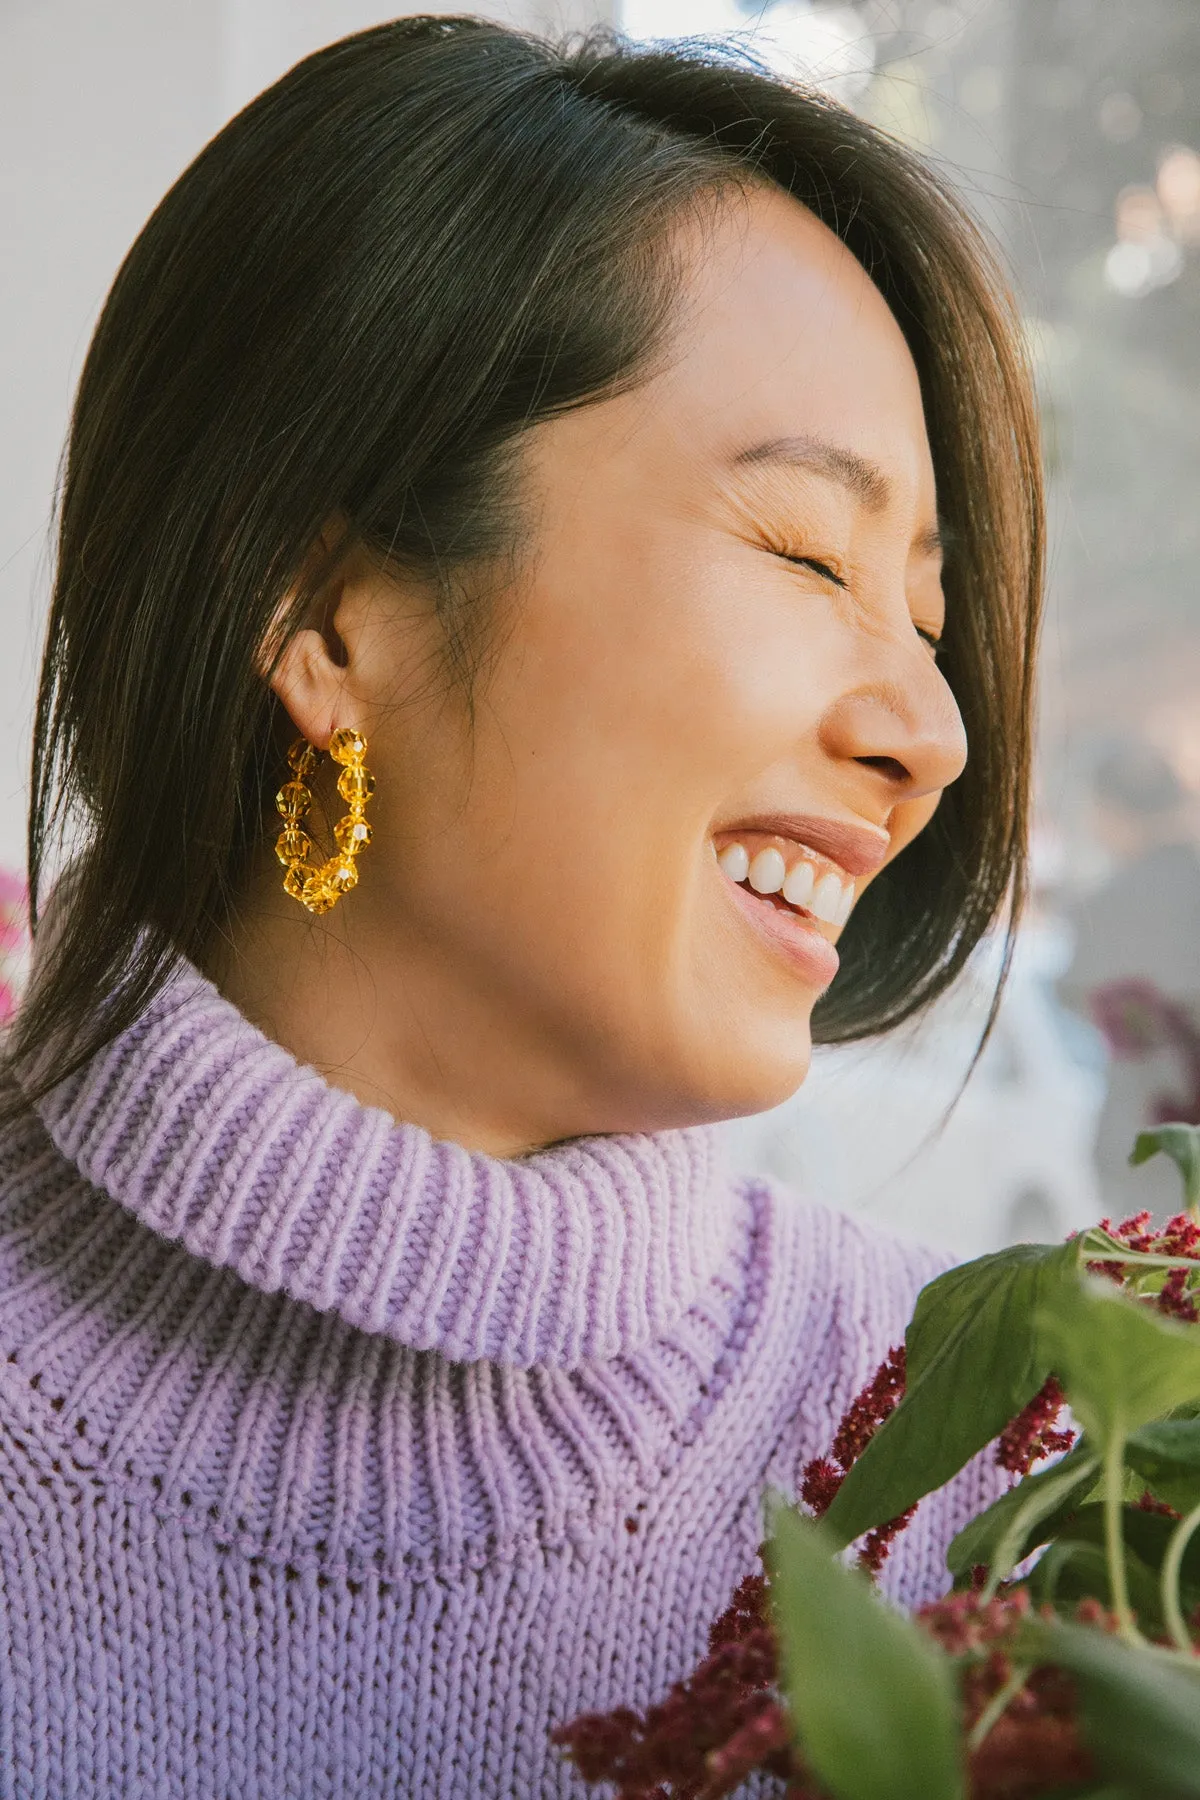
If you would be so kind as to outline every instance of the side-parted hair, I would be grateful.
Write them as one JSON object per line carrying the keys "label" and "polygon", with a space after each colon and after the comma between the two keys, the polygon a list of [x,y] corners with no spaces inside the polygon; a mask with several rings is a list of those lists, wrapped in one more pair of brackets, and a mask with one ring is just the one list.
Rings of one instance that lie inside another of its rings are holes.
{"label": "side-parted hair", "polygon": [[18,1071],[39,1092],[70,1072],[137,1017],[181,952],[198,962],[228,924],[252,857],[271,825],[277,707],[258,666],[273,623],[294,595],[280,647],[305,614],[302,574],[325,522],[343,516],[352,540],[431,582],[444,621],[452,677],[471,687],[489,624],[464,573],[519,546],[520,506],[512,452],[529,426],[643,379],[669,325],[681,272],[665,247],[680,213],[723,184],[767,178],[808,206],[857,256],[893,309],[919,370],[948,555],[943,668],[965,720],[970,760],[928,827],[867,890],[842,937],[842,970],[815,1014],[818,1038],[844,1041],[893,1027],[946,988],[990,925],[1019,911],[1025,883],[1033,672],[1044,544],[1036,416],[1011,301],[985,242],[949,186],[917,155],[824,96],[784,82],[717,47],[633,47],[604,34],[561,47],[468,17],[409,17],[344,40],[304,60],[229,123],[185,171],[142,229],[114,282],[90,347],[74,408],[61,493],[56,575],[36,717],[28,856],[33,911],[58,858],[71,855],[8,1046]]}

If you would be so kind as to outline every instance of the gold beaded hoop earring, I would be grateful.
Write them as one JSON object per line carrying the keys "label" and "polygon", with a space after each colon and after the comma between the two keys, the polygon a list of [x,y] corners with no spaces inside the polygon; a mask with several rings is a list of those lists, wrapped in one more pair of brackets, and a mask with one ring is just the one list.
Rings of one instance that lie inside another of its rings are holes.
{"label": "gold beaded hoop earring", "polygon": [[319,760],[317,750],[303,737],[296,738],[287,755],[293,775],[276,794],[276,806],[285,823],[276,843],[276,854],[285,868],[283,890],[313,914],[327,913],[358,881],[356,854],[371,841],[372,831],[364,816],[365,805],[374,790],[374,779],[364,766],[367,740],[353,728],[338,728],[331,735],[329,752],[333,760],[343,765],[336,787],[350,809],[334,828],[338,851],[317,868],[307,862],[313,842],[300,824],[311,806],[312,796],[307,783]]}

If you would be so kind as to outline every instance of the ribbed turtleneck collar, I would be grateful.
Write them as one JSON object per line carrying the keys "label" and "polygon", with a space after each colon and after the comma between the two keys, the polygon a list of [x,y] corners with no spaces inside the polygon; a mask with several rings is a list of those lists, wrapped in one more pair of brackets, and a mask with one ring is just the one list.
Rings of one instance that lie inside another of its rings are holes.
{"label": "ribbed turtleneck collar", "polygon": [[511,1162],[469,1152],[339,1091],[256,1029],[189,964],[181,964],[141,1019],[38,1105],[52,1141],[86,1178],[159,1235],[266,1293],[282,1292],[355,1327],[455,1361],[567,1367],[630,1353],[671,1331],[713,1275],[728,1244],[731,1223],[718,1169],[716,1135],[708,1129],[580,1139]]}

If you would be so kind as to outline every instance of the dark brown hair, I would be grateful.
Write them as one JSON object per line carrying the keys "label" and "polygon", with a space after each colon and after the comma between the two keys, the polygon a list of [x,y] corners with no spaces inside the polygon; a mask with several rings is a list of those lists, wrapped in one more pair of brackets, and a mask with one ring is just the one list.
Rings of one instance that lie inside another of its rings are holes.
{"label": "dark brown hair", "polygon": [[1035,415],[1010,303],[983,241],[954,194],[920,158],[836,104],[714,50],[631,47],[602,36],[565,49],[470,18],[416,18],[369,30],[306,59],[221,130],[160,203],[120,269],[92,341],[75,405],[61,498],[57,572],[36,719],[28,861],[34,905],[56,855],[74,854],[10,1046],[29,1086],[47,1087],[134,1019],[180,951],[198,961],[228,920],[275,785],[274,702],[254,664],[325,520],[343,514],[358,541],[433,579],[463,681],[488,622],[467,612],[460,572],[504,547],[516,531],[511,449],[529,425],[637,381],[662,334],[675,277],[661,248],[680,209],[724,180],[771,179],[813,210],[863,263],[896,313],[920,372],[949,557],[943,666],[966,722],[970,763],[927,829],[866,892],[842,938],[842,971],[816,1014],[818,1036],[841,1041],[892,1027],[940,993],[1024,882],[1035,630],[1041,579],[1042,515]]}

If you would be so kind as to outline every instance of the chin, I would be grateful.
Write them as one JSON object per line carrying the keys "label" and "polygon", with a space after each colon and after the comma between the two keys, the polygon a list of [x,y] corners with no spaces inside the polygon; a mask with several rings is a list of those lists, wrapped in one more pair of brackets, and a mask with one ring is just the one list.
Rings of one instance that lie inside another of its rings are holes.
{"label": "chin", "polygon": [[789,1100],[803,1084],[811,1066],[812,1042],[809,1022],[791,1020],[784,1042],[755,1043],[751,1035],[729,1039],[729,1052],[717,1062],[709,1055],[693,1060],[670,1097],[662,1093],[662,1063],[655,1072],[655,1079],[647,1084],[646,1093],[658,1092],[659,1099],[652,1122],[644,1121],[634,1128],[645,1131],[721,1122],[765,1112]]}
{"label": "chin", "polygon": [[803,1055],[793,1055],[783,1062],[778,1061],[756,1070],[743,1070],[737,1087],[731,1085],[721,1097],[713,1118],[732,1119],[765,1112],[783,1104],[794,1096],[807,1078],[811,1063],[811,1041],[806,1037]]}

